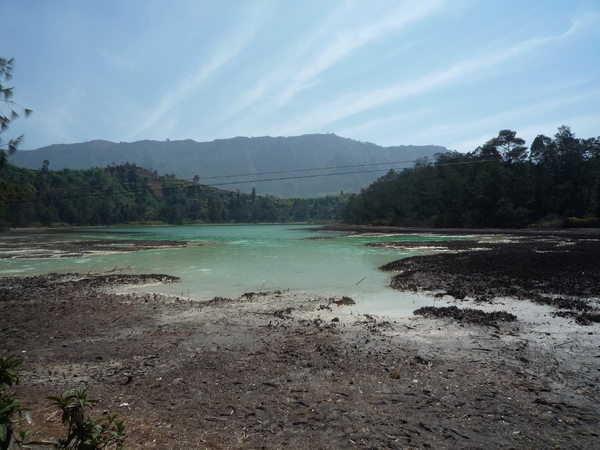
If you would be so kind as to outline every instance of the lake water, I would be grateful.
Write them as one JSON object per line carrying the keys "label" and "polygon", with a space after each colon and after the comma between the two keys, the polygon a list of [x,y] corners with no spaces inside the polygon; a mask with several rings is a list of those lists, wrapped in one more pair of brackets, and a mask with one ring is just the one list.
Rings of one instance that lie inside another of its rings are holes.
{"label": "lake water", "polygon": [[87,239],[143,239],[176,240],[209,243],[213,245],[191,248],[93,256],[77,259],[49,260],[0,260],[0,276],[27,275],[54,272],[104,272],[117,268],[127,268],[120,273],[164,273],[181,277],[182,281],[172,285],[137,288],[138,291],[157,292],[205,301],[216,296],[236,297],[246,292],[285,290],[311,295],[333,296],[346,295],[358,302],[354,310],[376,314],[407,315],[420,306],[433,305],[433,300],[428,297],[395,291],[387,287],[391,275],[377,269],[381,265],[416,253],[364,246],[368,243],[391,241],[435,241],[449,238],[440,236],[395,235],[391,236],[353,237],[334,232],[312,231],[310,226],[300,225],[218,225],[220,226],[136,227],[101,229],[107,234],[96,234],[90,229],[76,231],[72,236],[50,235],[48,239],[82,238]]}

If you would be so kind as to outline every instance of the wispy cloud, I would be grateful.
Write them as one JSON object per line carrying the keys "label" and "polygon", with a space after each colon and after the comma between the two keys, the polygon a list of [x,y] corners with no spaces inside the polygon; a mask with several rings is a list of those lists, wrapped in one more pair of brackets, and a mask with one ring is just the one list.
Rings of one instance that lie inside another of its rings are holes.
{"label": "wispy cloud", "polygon": [[100,53],[103,58],[111,65],[119,69],[124,70],[130,71],[135,69],[135,65],[131,60],[124,57],[116,53],[110,52],[106,50],[102,50]]}
{"label": "wispy cloud", "polygon": [[485,70],[492,68],[511,59],[533,51],[545,45],[568,37],[579,25],[574,23],[568,31],[558,36],[529,39],[505,49],[500,50],[454,64],[443,70],[430,73],[416,79],[411,80],[389,87],[361,93],[354,93],[348,94],[334,101],[325,104],[296,120],[290,125],[279,130],[281,135],[303,133],[364,111],[392,102],[419,95],[436,89],[447,88],[454,84],[472,80],[483,75]]}
{"label": "wispy cloud", "polygon": [[[578,94],[569,93],[557,98],[549,98],[531,105],[508,110],[475,121],[465,122],[464,120],[459,123],[454,122],[424,129],[412,136],[418,140],[434,136],[439,141],[449,142],[448,147],[461,151],[470,151],[496,135],[501,129],[513,129],[530,144],[537,134],[553,132],[558,126],[566,124],[575,126],[575,123],[566,118],[546,123],[531,125],[531,121],[544,116],[550,111],[561,110],[568,106],[591,100],[600,97],[600,88],[594,88]],[[479,133],[477,138],[455,140],[457,136],[472,136]],[[480,130],[490,130],[481,135]]]}
{"label": "wispy cloud", "polygon": [[314,78],[337,62],[351,54],[355,50],[389,33],[432,14],[442,5],[444,1],[431,1],[417,4],[405,4],[388,13],[383,17],[358,29],[352,30],[344,30],[340,32],[299,71],[293,75],[278,97],[277,102],[283,104],[299,92],[310,86]]}
{"label": "wispy cloud", "polygon": [[172,111],[174,107],[187,98],[206,80],[237,55],[244,45],[241,42],[234,46],[227,46],[215,53],[209,61],[201,66],[194,76],[181,81],[176,88],[168,92],[163,96],[158,105],[149,115],[141,126],[134,130],[126,139],[128,141],[143,135],[148,130],[155,127]]}
{"label": "wispy cloud", "polygon": [[318,83],[319,75],[366,45],[384,37],[389,34],[439,11],[446,0],[432,0],[418,3],[406,2],[357,28],[341,25],[339,18],[351,10],[355,16],[359,14],[355,8],[349,8],[348,3],[332,13],[329,19],[324,22],[318,30],[311,30],[307,37],[296,46],[288,51],[288,56],[250,89],[244,92],[238,102],[234,103],[221,120],[230,118],[251,106],[260,103],[260,114],[266,115],[288,103],[294,96]]}
{"label": "wispy cloud", "polygon": [[389,129],[399,123],[413,122],[413,121],[418,120],[433,112],[435,108],[433,107],[425,107],[417,110],[413,110],[409,112],[388,116],[367,121],[355,126],[351,126],[341,130],[336,130],[336,132],[345,137],[354,137],[358,138],[362,135],[367,135],[372,132],[380,132],[381,129]]}
{"label": "wispy cloud", "polygon": [[[531,123],[527,126],[518,130],[518,136],[525,139],[529,146],[537,136],[541,134],[552,137],[557,131],[559,127],[565,125],[570,126],[577,135],[584,136],[594,136],[598,134],[598,123],[600,123],[600,114],[590,114],[592,115],[571,116],[558,119],[553,119]],[[497,133],[487,132],[477,137],[454,142],[447,146],[450,149],[462,152],[472,151],[497,135]]]}
{"label": "wispy cloud", "polygon": [[245,26],[227,38],[223,43],[219,45],[210,58],[199,67],[194,75],[183,78],[176,87],[163,95],[158,104],[145,119],[143,123],[126,137],[128,141],[144,135],[147,131],[157,126],[172,112],[174,108],[197,91],[204,82],[217,74],[222,68],[233,60],[250,42],[260,25],[259,13],[249,14]]}
{"label": "wispy cloud", "polygon": [[600,114],[590,114],[588,115],[573,115],[568,117],[564,117],[559,120],[548,120],[541,123],[534,123],[523,129],[519,134],[527,139],[530,144],[538,134],[543,134],[547,136],[553,136],[557,131],[559,127],[565,125],[569,126],[576,135],[584,137],[597,137],[600,133],[598,126],[600,122]]}

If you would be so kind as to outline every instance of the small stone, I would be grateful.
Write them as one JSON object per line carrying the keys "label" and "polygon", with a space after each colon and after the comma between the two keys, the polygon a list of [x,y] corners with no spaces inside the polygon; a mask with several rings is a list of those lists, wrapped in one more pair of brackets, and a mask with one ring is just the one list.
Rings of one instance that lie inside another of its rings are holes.
{"label": "small stone", "polygon": [[567,425],[572,426],[579,424],[579,420],[577,418],[573,417],[565,417],[560,420]]}

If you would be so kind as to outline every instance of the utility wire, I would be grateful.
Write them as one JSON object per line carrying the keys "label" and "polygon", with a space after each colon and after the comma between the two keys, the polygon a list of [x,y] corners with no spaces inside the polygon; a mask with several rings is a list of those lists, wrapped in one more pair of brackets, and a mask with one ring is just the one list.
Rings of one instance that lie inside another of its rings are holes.
{"label": "utility wire", "polygon": [[[392,169],[377,169],[371,170],[345,172],[341,172],[330,174],[302,175],[298,176],[277,178],[243,181],[227,182],[205,185],[210,187],[219,186],[239,184],[255,183],[261,182],[286,180],[321,177],[352,174],[357,174],[388,171]],[[434,167],[471,164],[483,162],[495,161],[493,160],[482,160],[476,161],[436,164]],[[272,173],[293,172],[295,171],[283,171],[281,172],[270,172]],[[318,169],[304,169],[307,170],[320,170]],[[361,167],[359,166],[346,166],[349,167]],[[384,164],[394,164],[392,163],[381,163]]]}
{"label": "utility wire", "polygon": [[[40,198],[5,202],[5,204],[10,204],[29,203],[52,200],[60,200],[81,198],[131,194],[140,193],[151,191],[164,191],[179,190],[200,187],[211,187],[242,184],[309,178],[356,174],[379,172],[384,172],[392,169],[375,169],[369,170],[346,172],[341,172],[330,174],[300,175],[298,176],[242,181],[237,181],[218,183],[209,185],[203,184],[198,184],[185,186],[163,187],[165,186],[155,187],[146,186],[146,189],[139,190],[112,192],[102,192],[68,196],[56,197],[48,199]],[[479,163],[495,161],[497,160],[480,160],[476,161],[471,161],[435,164],[432,167],[475,164]],[[296,170],[271,172],[265,172],[261,174],[318,170],[324,169],[300,169]],[[68,190],[72,188],[61,188],[35,192],[37,194],[42,194],[59,190]],[[89,187],[80,187],[71,189],[83,189],[106,188],[105,186],[93,186]],[[379,163],[366,165],[348,166],[346,167],[361,167],[373,165],[392,164],[395,163]],[[173,179],[173,182],[187,182],[191,180]],[[133,184],[127,182],[125,183],[119,183],[119,185],[128,184]],[[403,161],[406,162],[415,162],[413,161]],[[233,175],[237,177],[242,175]]]}
{"label": "utility wire", "polygon": [[[205,187],[212,187],[239,184],[243,184],[283,180],[320,177],[341,175],[366,173],[387,171],[387,169],[375,169],[377,170],[357,171],[331,174],[311,175],[254,180],[226,182],[208,185],[202,184],[197,184],[185,186],[161,187],[153,187],[147,186],[147,189],[113,192],[102,192],[56,197],[49,199],[40,198],[24,200],[18,200],[4,203],[6,204],[27,203],[51,200],[58,200],[105,196],[141,193],[149,191],[168,191],[195,188],[200,186]],[[93,187],[88,187],[76,188],[78,189],[106,188],[103,186],[97,186]],[[174,179],[173,182],[189,182],[189,180]],[[43,194],[51,191],[39,191],[35,194]]]}
{"label": "utility wire", "polygon": [[262,179],[258,180],[238,181],[234,181],[228,182],[218,183],[207,185],[208,187],[231,185],[238,184],[256,183],[260,182],[275,181],[297,179],[312,178],[321,177],[342,175],[367,173],[388,171],[388,169],[375,169],[373,170],[356,171],[348,172],[341,172],[330,174],[325,174],[303,175],[287,177],[276,178]]}
{"label": "utility wire", "polygon": [[261,175],[265,175],[286,173],[314,171],[321,170],[340,169],[344,168],[363,167],[386,165],[400,164],[407,163],[413,163],[419,160],[406,160],[402,161],[389,162],[377,163],[366,164],[352,165],[348,165],[325,167],[316,168],[300,169],[287,170],[264,172],[251,173],[235,175],[227,175],[204,177],[200,177],[201,180],[209,179],[224,178],[242,177],[246,176]]}
{"label": "utility wire", "polygon": [[[334,166],[315,168],[274,171],[250,173],[230,175],[221,175],[204,177],[200,177],[199,180],[203,180],[223,178],[231,178],[251,176],[301,172],[306,172],[322,170],[329,170],[345,168],[362,167],[411,163],[417,162],[419,160],[405,160],[401,161],[353,165]],[[101,188],[105,186],[89,186],[87,187],[73,187],[48,189],[40,192],[47,192]],[[240,184],[248,182],[261,181],[267,181],[280,180],[276,178],[277,179],[253,180],[238,182],[232,182],[210,185],[213,186],[217,186],[233,184]],[[193,177],[188,179],[176,179],[179,181],[194,181]],[[124,185],[135,184],[134,182],[122,182],[118,184]],[[316,175],[319,176],[339,175],[337,173],[335,174],[330,174]],[[376,171],[389,170],[387,169],[380,169]],[[344,173],[338,173],[341,174],[348,174],[348,172]],[[281,178],[284,179],[293,179],[291,178]],[[366,173],[364,172],[355,172],[358,173]]]}

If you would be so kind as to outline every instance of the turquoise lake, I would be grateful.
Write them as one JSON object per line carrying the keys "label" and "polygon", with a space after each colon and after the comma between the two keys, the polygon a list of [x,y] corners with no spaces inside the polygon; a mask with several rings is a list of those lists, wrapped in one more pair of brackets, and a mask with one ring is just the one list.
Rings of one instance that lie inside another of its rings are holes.
{"label": "turquoise lake", "polygon": [[165,286],[137,287],[136,291],[157,292],[198,300],[206,300],[216,296],[236,297],[246,292],[285,290],[309,295],[332,296],[346,295],[357,301],[356,311],[378,314],[407,315],[420,306],[433,305],[433,298],[395,291],[387,287],[392,275],[378,270],[381,265],[416,253],[364,246],[371,242],[426,241],[447,240],[448,237],[431,235],[351,236],[335,232],[313,231],[319,228],[303,225],[220,225],[216,226],[193,226],[133,227],[73,230],[73,235],[47,235],[42,239],[112,239],[179,240],[212,244],[200,247],[93,256],[75,259],[0,260],[0,276],[27,275],[54,272],[105,272],[115,269],[123,269],[120,273],[164,273],[181,277],[182,282]]}

